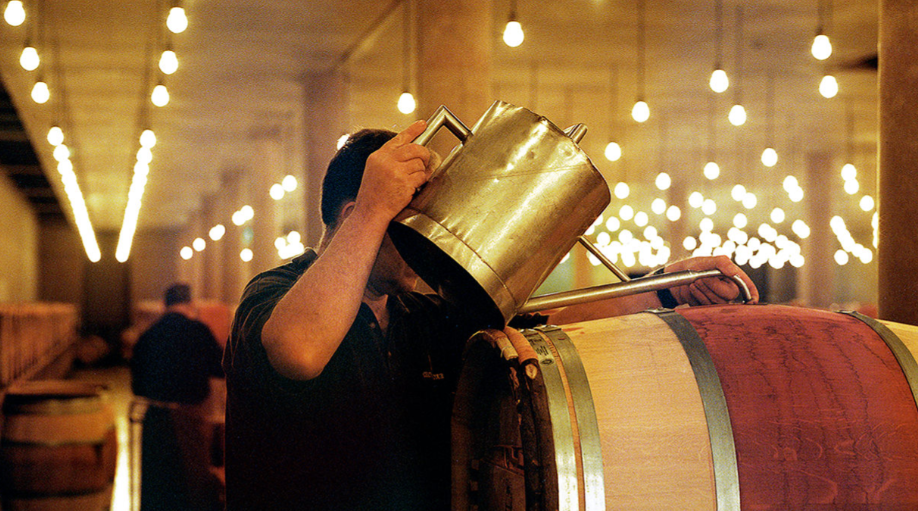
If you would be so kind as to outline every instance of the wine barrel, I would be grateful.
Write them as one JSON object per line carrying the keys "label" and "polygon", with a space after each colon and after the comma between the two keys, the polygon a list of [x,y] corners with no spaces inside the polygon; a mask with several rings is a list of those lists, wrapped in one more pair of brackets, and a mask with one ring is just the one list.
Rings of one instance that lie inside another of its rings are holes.
{"label": "wine barrel", "polygon": [[20,383],[10,387],[4,396],[2,436],[0,443],[0,490],[3,511],[32,510],[79,510],[96,511],[110,508],[117,455],[117,440],[112,410],[103,397],[100,386],[88,383],[62,380],[44,380]]}
{"label": "wine barrel", "polygon": [[508,339],[498,331],[483,331],[469,340],[453,412],[453,509],[574,510],[622,509],[635,510],[918,510],[918,363],[918,327],[874,320],[858,314],[773,305],[725,305],[656,311],[575,324],[522,331],[524,338]]}

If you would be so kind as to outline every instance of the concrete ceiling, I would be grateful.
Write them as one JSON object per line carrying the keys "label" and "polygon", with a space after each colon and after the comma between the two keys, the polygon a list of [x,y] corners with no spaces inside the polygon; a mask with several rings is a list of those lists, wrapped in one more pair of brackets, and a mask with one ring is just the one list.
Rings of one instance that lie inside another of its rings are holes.
{"label": "concrete ceiling", "polygon": [[[404,116],[394,106],[402,85],[402,1],[224,0],[184,0],[190,27],[183,33],[169,37],[162,26],[170,2],[162,0],[26,0],[29,18],[20,28],[0,23],[0,72],[14,110],[3,108],[4,121],[13,114],[22,122],[19,133],[5,121],[0,162],[22,187],[37,205],[57,197],[64,210],[69,209],[45,135],[55,121],[63,127],[95,230],[117,231],[121,226],[141,129],[151,127],[158,137],[138,228],[175,228],[184,225],[206,197],[220,193],[222,175],[250,164],[258,134],[270,131],[301,137],[304,77],[342,65],[348,72],[351,96],[348,112],[353,125],[403,126],[430,111]],[[852,152],[864,190],[875,194],[877,5],[875,1],[834,0],[826,10],[826,31],[832,38],[835,53],[824,63],[815,60],[808,51],[819,22],[818,0],[766,0],[723,3],[722,62],[740,90],[750,121],[736,129],[725,120],[736,89],[716,96],[706,85],[718,51],[714,0],[668,0],[646,3],[646,98],[652,109],[652,119],[641,126],[630,119],[630,108],[637,95],[637,4],[620,0],[518,0],[518,16],[527,34],[523,45],[513,50],[498,40],[509,11],[509,2],[493,1],[493,97],[535,109],[560,125],[582,121],[591,128],[582,145],[610,181],[648,182],[662,170],[687,183],[698,182],[702,165],[712,153],[721,161],[724,183],[740,182],[777,197],[783,176],[804,170],[807,152],[831,150],[839,167]],[[157,55],[170,39],[181,63],[178,72],[165,78],[172,100],[165,108],[151,106],[148,93],[158,78]],[[27,72],[18,65],[19,52],[30,32],[43,60],[38,71]],[[38,106],[28,94],[40,72],[51,88],[52,101]],[[827,70],[837,77],[841,92],[833,99],[822,98],[816,88]],[[601,154],[609,137],[618,140],[627,156],[618,162],[607,162]],[[757,157],[772,140],[782,159],[774,169],[763,168]],[[9,155],[25,151],[29,139],[37,157],[26,164]],[[301,154],[290,156],[290,166],[301,165]],[[839,203],[847,200],[838,177]],[[41,180],[38,163],[54,193]]]}

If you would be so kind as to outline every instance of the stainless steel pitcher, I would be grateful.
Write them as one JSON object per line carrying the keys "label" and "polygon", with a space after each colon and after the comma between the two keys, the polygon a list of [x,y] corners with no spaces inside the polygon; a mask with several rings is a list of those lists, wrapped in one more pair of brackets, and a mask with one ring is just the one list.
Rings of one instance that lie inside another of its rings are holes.
{"label": "stainless steel pitcher", "polygon": [[427,130],[414,141],[425,145],[444,125],[461,141],[410,204],[390,225],[389,234],[400,254],[425,282],[445,298],[461,306],[490,326],[501,327],[517,313],[534,291],[608,205],[611,197],[607,183],[577,143],[586,131],[580,124],[564,132],[547,119],[523,108],[497,100],[470,130],[445,107],[441,107],[429,121]]}

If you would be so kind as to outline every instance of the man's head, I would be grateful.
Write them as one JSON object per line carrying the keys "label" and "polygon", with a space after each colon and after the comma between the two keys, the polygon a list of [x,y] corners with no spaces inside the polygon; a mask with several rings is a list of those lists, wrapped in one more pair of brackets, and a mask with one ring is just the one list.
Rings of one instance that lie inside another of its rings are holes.
{"label": "man's head", "polygon": [[182,283],[178,283],[169,287],[166,291],[164,297],[165,306],[168,307],[191,302],[191,290],[189,285]]}
{"label": "man's head", "polygon": [[[323,238],[323,245],[330,241],[340,221],[348,215],[359,191],[368,157],[397,135],[393,131],[380,129],[363,129],[349,136],[348,140],[338,151],[329,164],[323,183],[321,206],[322,217],[326,232]],[[387,235],[383,240],[367,284],[368,291],[375,295],[391,295],[413,290],[417,283],[417,276],[402,259]]]}
{"label": "man's head", "polygon": [[366,163],[368,157],[396,135],[396,133],[388,130],[376,129],[363,129],[349,136],[348,140],[337,152],[330,162],[323,183],[321,206],[322,219],[327,230],[331,230],[335,227],[343,206],[357,197]]}

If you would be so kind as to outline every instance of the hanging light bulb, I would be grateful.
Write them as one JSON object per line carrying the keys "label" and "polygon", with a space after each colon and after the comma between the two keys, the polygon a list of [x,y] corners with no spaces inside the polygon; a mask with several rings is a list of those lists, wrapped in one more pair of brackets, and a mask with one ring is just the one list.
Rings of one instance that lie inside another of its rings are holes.
{"label": "hanging light bulb", "polygon": [[164,84],[160,84],[155,86],[152,92],[151,96],[151,100],[153,104],[159,107],[162,107],[168,104],[170,97],[167,89]]}
{"label": "hanging light bulb", "polygon": [[706,178],[710,180],[713,180],[718,178],[720,174],[720,167],[715,161],[711,161],[706,163],[703,170],[703,173]]}
{"label": "hanging light bulb", "polygon": [[509,18],[503,33],[503,40],[508,46],[514,48],[521,45],[525,38],[521,24],[516,19],[517,15],[516,10],[516,1],[512,0],[510,8],[510,13]]}
{"label": "hanging light bulb", "polygon": [[47,139],[50,144],[54,146],[57,146],[63,143],[64,139],[64,134],[62,130],[59,126],[55,125],[48,130]]}
{"label": "hanging light bulb", "polygon": [[823,78],[820,83],[819,88],[820,93],[823,97],[828,98],[832,98],[836,96],[839,90],[838,82],[834,76],[826,74]]}
{"label": "hanging light bulb", "polygon": [[34,47],[27,43],[21,52],[20,61],[22,68],[28,71],[32,71],[38,68],[40,64],[40,58],[38,52]]}
{"label": "hanging light bulb", "polygon": [[55,148],[52,154],[56,161],[60,162],[69,159],[71,155],[69,148],[63,144],[58,144]]}
{"label": "hanging light bulb", "polygon": [[178,6],[170,8],[166,23],[169,30],[173,33],[177,34],[182,32],[187,28],[188,22],[184,9]]}
{"label": "hanging light bulb", "polygon": [[815,37],[811,49],[812,55],[819,60],[825,60],[832,54],[832,47],[831,42],[828,37],[820,31]]}
{"label": "hanging light bulb", "polygon": [[178,68],[179,64],[175,51],[168,49],[162,52],[159,62],[159,67],[164,74],[169,75],[173,74]]}
{"label": "hanging light bulb", "polygon": [[729,121],[732,125],[736,126],[740,126],[746,123],[747,117],[746,111],[742,105],[737,104],[732,107],[728,116]]}
{"label": "hanging light bulb", "polygon": [[857,175],[857,170],[855,166],[851,163],[847,163],[842,167],[841,172],[841,177],[846,181],[856,179]]}
{"label": "hanging light bulb", "polygon": [[140,136],[140,142],[141,146],[146,148],[150,148],[154,147],[157,141],[155,133],[150,129],[145,129]]}
{"label": "hanging light bulb", "polygon": [[503,40],[508,46],[514,48],[520,46],[524,40],[525,36],[521,24],[517,21],[516,2],[512,1],[510,8],[510,12],[508,20],[503,33]]}
{"label": "hanging light bulb", "polygon": [[761,156],[761,160],[763,164],[767,167],[774,167],[777,163],[778,159],[778,155],[775,149],[768,147],[763,152]]}
{"label": "hanging light bulb", "polygon": [[4,18],[9,25],[14,26],[20,26],[25,21],[26,13],[21,0],[10,0],[8,3],[4,12]]}
{"label": "hanging light bulb", "polygon": [[39,79],[35,84],[31,92],[31,96],[34,101],[39,104],[43,104],[47,102],[50,98],[50,92],[47,84],[43,80]]}
{"label": "hanging light bulb", "polygon": [[666,172],[662,172],[657,175],[655,180],[655,184],[658,189],[662,191],[662,190],[666,190],[671,187],[672,182],[672,178]]}
{"label": "hanging light bulb", "polygon": [[521,25],[518,21],[511,19],[508,22],[503,33],[503,39],[506,45],[514,48],[521,45],[525,38],[525,36]]}
{"label": "hanging light bulb", "polygon": [[401,94],[398,101],[398,109],[401,113],[406,114],[410,114],[414,112],[416,108],[416,102],[412,94],[406,90],[406,91]]}
{"label": "hanging light bulb", "polygon": [[642,123],[648,120],[650,115],[649,105],[643,100],[639,99],[634,105],[632,109],[632,116],[635,121]]}
{"label": "hanging light bulb", "polygon": [[610,141],[607,145],[605,149],[605,157],[610,161],[616,161],[620,159],[622,155],[622,151],[620,145],[614,141]]}
{"label": "hanging light bulb", "polygon": [[713,71],[709,83],[710,87],[714,92],[719,93],[725,92],[729,87],[729,79],[726,72],[718,67],[718,68]]}

